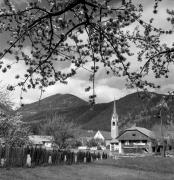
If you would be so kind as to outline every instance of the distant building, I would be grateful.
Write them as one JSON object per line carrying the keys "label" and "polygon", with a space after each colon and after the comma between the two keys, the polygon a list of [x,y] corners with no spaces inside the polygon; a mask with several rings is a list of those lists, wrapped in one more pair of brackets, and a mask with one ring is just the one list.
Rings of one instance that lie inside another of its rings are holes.
{"label": "distant building", "polygon": [[94,136],[94,139],[100,139],[104,141],[107,147],[109,145],[111,140],[111,136],[110,132],[106,131],[102,131],[98,130]]}
{"label": "distant building", "polygon": [[156,142],[156,138],[155,133],[145,128],[135,126],[127,129],[122,132],[117,138],[119,142],[119,153],[137,153],[148,152],[150,153],[154,151]]}
{"label": "distant building", "polygon": [[48,136],[34,135],[30,135],[29,138],[30,142],[34,145],[40,147],[46,148],[47,149],[51,149],[53,147],[54,141],[53,137],[52,136]]}

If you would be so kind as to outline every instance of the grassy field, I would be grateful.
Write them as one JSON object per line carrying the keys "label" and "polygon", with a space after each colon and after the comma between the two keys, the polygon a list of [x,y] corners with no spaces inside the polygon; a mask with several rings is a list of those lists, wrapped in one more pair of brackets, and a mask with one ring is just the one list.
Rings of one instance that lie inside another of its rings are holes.
{"label": "grassy field", "polygon": [[144,157],[121,157],[116,160],[110,159],[108,159],[104,161],[96,161],[97,164],[109,166],[113,166],[122,168],[126,168],[138,170],[148,171],[160,173],[174,173],[174,158],[166,157],[166,158],[154,156],[148,156]]}
{"label": "grassy field", "polygon": [[[89,164],[83,164],[67,166],[68,165],[43,167],[29,168],[12,168],[9,170],[4,169],[0,169],[0,180],[173,180],[174,178],[174,159],[165,159],[159,158],[147,157],[145,158],[124,158],[117,160],[112,160],[110,159]],[[139,165],[143,163],[145,165]]]}

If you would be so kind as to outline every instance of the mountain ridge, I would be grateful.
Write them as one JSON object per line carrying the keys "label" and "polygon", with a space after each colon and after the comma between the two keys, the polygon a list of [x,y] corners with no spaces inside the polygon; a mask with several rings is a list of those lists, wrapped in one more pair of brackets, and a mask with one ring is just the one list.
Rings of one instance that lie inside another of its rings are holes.
{"label": "mountain ridge", "polygon": [[[40,105],[37,102],[29,104],[18,110],[23,114],[23,120],[27,122],[36,129],[42,123],[48,121],[51,114],[62,115],[66,117],[67,121],[71,121],[72,120],[78,124],[84,129],[89,130],[101,130],[110,131],[110,121],[113,109],[113,101],[106,103],[100,103],[95,105],[93,109],[89,106],[88,102],[85,101],[73,95],[69,94],[57,94],[52,96],[51,96],[44,99],[40,100]],[[152,96],[146,107],[143,102],[143,98],[138,98],[144,93],[137,93],[137,92],[125,96],[125,97],[116,100],[116,107],[119,118],[119,122],[120,128],[130,127],[133,123],[143,127],[151,129],[155,124],[159,122],[158,118],[153,115],[157,113],[154,110],[157,103],[161,100],[164,95],[163,94],[151,93],[149,94]],[[147,115],[144,117],[143,113],[148,109]],[[174,104],[173,100],[171,106],[171,111]],[[35,114],[30,112],[35,111]],[[36,106],[40,106],[39,108]]]}

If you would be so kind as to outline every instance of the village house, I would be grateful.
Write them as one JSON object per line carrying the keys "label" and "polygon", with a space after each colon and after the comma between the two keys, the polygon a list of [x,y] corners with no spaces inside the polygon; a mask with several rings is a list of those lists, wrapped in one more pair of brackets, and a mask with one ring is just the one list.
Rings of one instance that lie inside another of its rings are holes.
{"label": "village house", "polygon": [[134,127],[129,128],[125,130],[117,137],[119,148],[119,153],[144,153],[146,152],[151,153],[155,151],[156,143],[156,138],[155,133],[145,128],[139,127],[134,126]]}
{"label": "village house", "polygon": [[47,136],[35,135],[31,135],[30,134],[29,139],[32,144],[33,145],[37,147],[40,147],[48,149],[52,149],[54,145],[54,141],[52,136]]}

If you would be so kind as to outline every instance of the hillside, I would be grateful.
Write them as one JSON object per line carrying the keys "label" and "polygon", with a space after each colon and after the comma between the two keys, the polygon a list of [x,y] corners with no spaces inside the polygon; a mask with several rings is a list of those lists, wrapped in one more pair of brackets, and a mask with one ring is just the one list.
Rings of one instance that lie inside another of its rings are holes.
{"label": "hillside", "polygon": [[43,111],[44,111],[59,110],[75,107],[80,107],[88,104],[87,102],[73,95],[67,94],[55,94],[55,95],[48,97],[36,102],[29,104],[24,104],[26,105],[18,110],[18,111],[22,112],[22,113],[26,118],[26,116],[30,116],[34,115],[38,116],[38,112],[39,113]]}
{"label": "hillside", "polygon": [[[87,129],[98,130],[98,129],[108,131],[110,130],[110,121],[113,109],[113,102],[98,104],[97,103],[93,109],[89,106],[87,102],[75,96],[68,94],[62,95],[58,94],[48,97],[44,99],[39,102],[32,103],[24,106],[25,107],[18,110],[23,113],[23,120],[29,122],[36,131],[40,124],[44,122],[49,120],[49,117],[55,114],[65,116],[67,120],[71,121],[72,120],[79,124],[83,129]],[[152,128],[155,124],[159,124],[160,120],[157,117],[157,113],[155,109],[156,104],[160,101],[163,95],[154,93],[151,93],[151,99],[147,102],[141,99],[138,93],[133,93],[122,98],[116,101],[116,106],[119,117],[119,124],[120,128],[128,127],[136,123],[139,127],[140,126],[148,128]],[[172,108],[174,104],[173,101],[170,105],[170,110],[172,119],[173,119]],[[167,123],[166,118],[163,123]]]}

